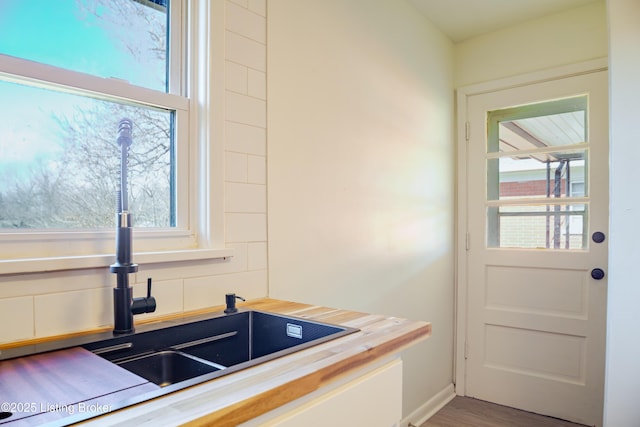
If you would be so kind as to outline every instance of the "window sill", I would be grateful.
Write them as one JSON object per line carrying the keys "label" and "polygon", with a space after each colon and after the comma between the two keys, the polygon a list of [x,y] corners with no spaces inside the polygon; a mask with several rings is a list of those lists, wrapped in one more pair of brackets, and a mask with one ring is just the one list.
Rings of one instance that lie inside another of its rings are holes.
{"label": "window sill", "polygon": [[[107,267],[115,261],[115,254],[103,254],[101,255],[78,256],[20,259],[0,260],[0,275],[52,272],[57,271]],[[201,249],[155,252],[140,252],[133,255],[134,262],[140,264],[148,264],[169,262],[188,261],[225,258],[234,256],[234,249]]]}

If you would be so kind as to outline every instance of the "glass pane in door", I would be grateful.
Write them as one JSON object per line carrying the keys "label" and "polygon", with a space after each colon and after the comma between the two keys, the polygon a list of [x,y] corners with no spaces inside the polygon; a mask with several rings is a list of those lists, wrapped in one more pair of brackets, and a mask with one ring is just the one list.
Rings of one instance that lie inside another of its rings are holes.
{"label": "glass pane in door", "polygon": [[584,190],[585,175],[585,168],[587,152],[584,148],[579,150],[569,150],[532,154],[523,154],[515,156],[505,156],[487,160],[488,170],[497,181],[496,191],[488,194],[488,200],[507,200],[513,198],[531,197],[536,198],[551,198],[584,197],[584,191],[579,194],[572,190],[578,182]]}
{"label": "glass pane in door", "polygon": [[497,231],[490,238],[489,247],[541,249],[582,249],[586,246],[585,235],[583,228],[587,213],[585,209],[586,204],[576,204],[560,205],[546,204],[544,205],[511,205],[488,208],[488,215],[497,223],[491,226]]}
{"label": "glass pane in door", "polygon": [[587,96],[491,111],[488,116],[487,164],[487,247],[562,249],[585,249],[587,244],[586,231],[588,212],[588,157]]}

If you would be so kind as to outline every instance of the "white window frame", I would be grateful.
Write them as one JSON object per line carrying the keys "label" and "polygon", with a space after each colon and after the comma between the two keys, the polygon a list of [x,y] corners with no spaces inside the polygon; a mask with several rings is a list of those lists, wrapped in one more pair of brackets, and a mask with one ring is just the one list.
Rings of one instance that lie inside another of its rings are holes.
{"label": "white window frame", "polygon": [[[584,235],[585,218],[583,215],[582,217],[570,216],[569,219],[569,235]],[[586,187],[584,179],[583,181],[574,181],[570,183],[570,197],[585,197],[585,191]],[[578,191],[574,190],[574,187],[580,185],[583,187]],[[574,205],[570,205],[570,211],[574,209]]]}
{"label": "white window frame", "polygon": [[[177,165],[177,205],[181,208],[176,227],[164,229],[136,229],[134,216],[133,261],[138,264],[228,257],[233,255],[233,251],[224,247],[223,188],[223,148],[224,98],[224,0],[174,0],[170,2],[172,29],[186,26],[179,37],[171,37],[170,48],[171,79],[169,83],[170,93],[166,94],[130,84],[118,79],[106,79],[0,54],[0,75],[5,80],[20,82],[43,87],[55,87],[68,92],[123,101],[133,101],[151,106],[169,108],[176,111]],[[0,230],[0,275],[9,274],[103,267],[113,263],[115,251],[115,215],[114,211],[114,229],[101,231],[64,230],[60,231]],[[177,72],[183,62],[188,64],[185,76]]]}

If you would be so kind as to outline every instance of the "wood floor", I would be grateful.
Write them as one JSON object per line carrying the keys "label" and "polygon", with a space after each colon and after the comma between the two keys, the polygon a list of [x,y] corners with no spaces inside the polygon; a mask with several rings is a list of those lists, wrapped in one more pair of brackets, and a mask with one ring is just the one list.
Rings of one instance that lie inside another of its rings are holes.
{"label": "wood floor", "polygon": [[419,427],[584,427],[583,425],[527,412],[471,398],[457,396],[441,410]]}

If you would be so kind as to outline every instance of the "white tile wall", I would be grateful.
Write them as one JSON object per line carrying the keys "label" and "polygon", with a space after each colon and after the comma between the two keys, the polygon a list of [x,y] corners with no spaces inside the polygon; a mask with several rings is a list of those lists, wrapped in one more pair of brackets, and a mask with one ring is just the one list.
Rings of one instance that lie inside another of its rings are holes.
{"label": "white tile wall", "polygon": [[258,184],[248,184],[228,182],[225,187],[225,210],[228,212],[266,213],[266,186]]}
{"label": "white tile wall", "polygon": [[247,92],[249,96],[255,97],[261,99],[266,100],[266,73],[252,69],[248,69],[247,78],[247,84],[248,88]]}
{"label": "white tile wall", "polygon": [[227,183],[232,182],[248,182],[248,154],[232,152],[225,152],[225,180]]}
{"label": "white tile wall", "polygon": [[112,301],[113,291],[108,288],[97,288],[70,292],[56,293],[39,295],[34,298],[35,336],[42,337],[92,329],[113,323],[113,314]]}
{"label": "white tile wall", "polygon": [[241,123],[262,128],[266,128],[266,101],[256,98],[229,91],[226,92],[226,114],[227,120],[234,122]]}
{"label": "white tile wall", "polygon": [[248,0],[248,6],[247,4],[248,9],[265,17],[266,17],[266,0]]}
{"label": "white tile wall", "polygon": [[255,270],[267,270],[268,261],[267,252],[267,242],[256,242],[254,243],[249,243],[248,246],[247,261],[248,259],[248,270],[252,271]]}
{"label": "white tile wall", "polygon": [[249,3],[248,0],[229,0],[228,4],[229,3],[231,3],[239,5],[243,7],[248,8]]}
{"label": "white tile wall", "polygon": [[220,305],[224,304],[224,297],[226,293],[232,292],[246,299],[252,299],[262,296],[251,283],[256,282],[263,282],[267,280],[266,275],[266,270],[229,275],[198,278],[194,278],[185,280],[185,310],[195,310],[205,308],[214,305]]}
{"label": "white tile wall", "polygon": [[266,129],[261,127],[252,126],[240,123],[228,122],[225,125],[225,137],[226,147],[228,151],[240,152],[250,154],[266,156]]}
{"label": "white tile wall", "polygon": [[15,298],[6,298],[0,299],[0,330],[2,331],[0,336],[3,342],[8,342],[27,339],[33,337],[35,328],[34,323],[34,304],[33,297],[29,296]]}
{"label": "white tile wall", "polygon": [[[135,320],[224,304],[224,293],[234,292],[248,299],[263,297],[268,293],[267,275],[266,178],[266,0],[226,0],[225,5],[225,99],[216,101],[225,103],[224,178],[225,227],[227,247],[235,249],[233,258],[146,265],[140,265],[139,272],[130,276],[136,297],[146,295],[146,277],[153,276],[153,294],[157,301],[157,312],[137,316]],[[113,324],[112,301],[115,278],[106,265],[104,269],[97,269],[0,277],[0,344],[91,329]]]}
{"label": "white tile wall", "polygon": [[249,242],[266,241],[266,232],[267,228],[266,219],[266,214],[246,213],[228,213],[225,215],[226,225],[226,241],[231,242]]}
{"label": "white tile wall", "polygon": [[266,45],[266,22],[263,15],[258,14],[246,8],[233,3],[229,3],[226,10],[227,30],[239,34],[263,44]]}
{"label": "white tile wall", "polygon": [[227,60],[238,63],[257,70],[264,72],[266,71],[266,45],[260,42],[227,30],[225,42],[227,53]]}
{"label": "white tile wall", "polygon": [[242,94],[248,94],[248,69],[244,66],[230,61],[226,61],[225,76],[225,84],[226,90],[236,92]]}
{"label": "white tile wall", "polygon": [[261,156],[247,155],[247,182],[257,184],[267,184],[266,173],[266,156]]}

